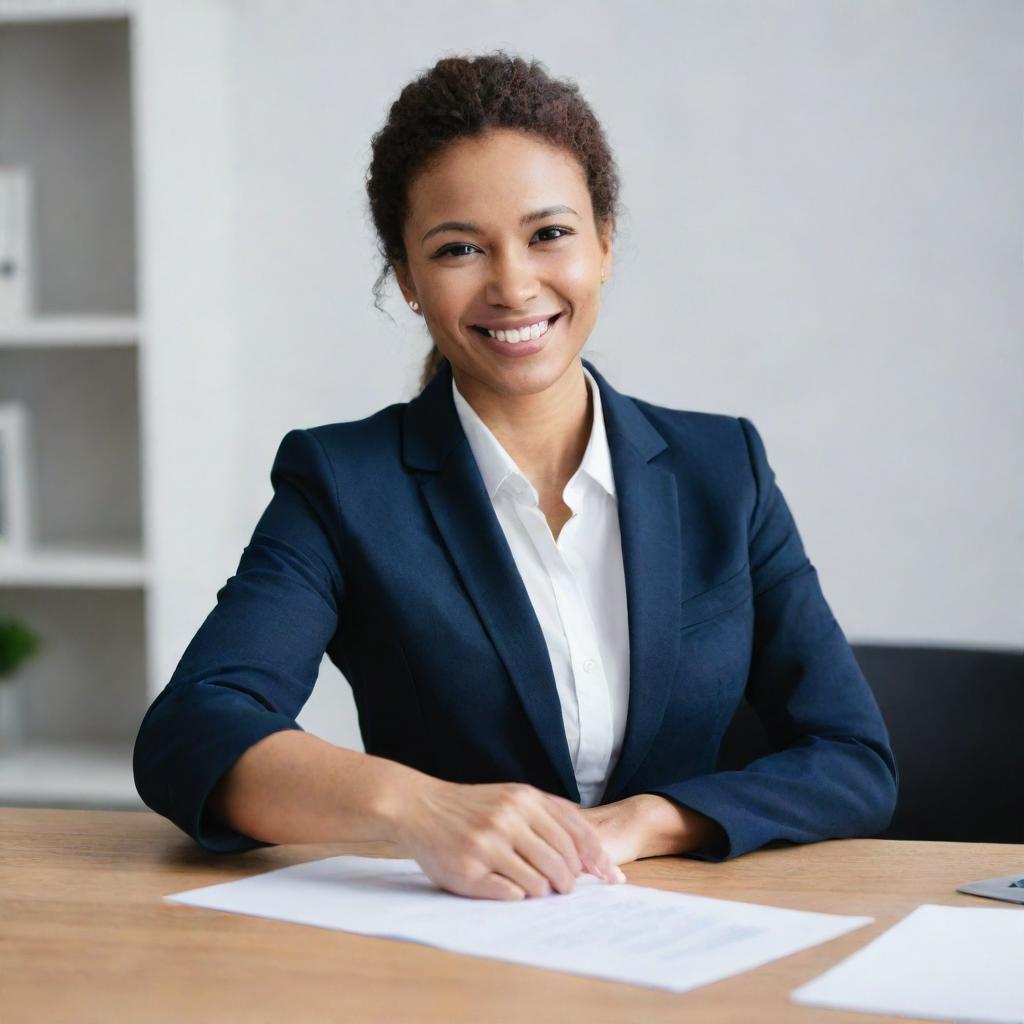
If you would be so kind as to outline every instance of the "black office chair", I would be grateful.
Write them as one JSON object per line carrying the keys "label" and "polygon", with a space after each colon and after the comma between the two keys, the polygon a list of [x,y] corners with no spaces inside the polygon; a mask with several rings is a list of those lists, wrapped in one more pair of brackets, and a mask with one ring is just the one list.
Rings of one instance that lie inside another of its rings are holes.
{"label": "black office chair", "polygon": [[[893,821],[877,838],[911,840],[1024,843],[1024,653],[927,647],[852,645],[857,659],[873,691],[887,726],[900,774],[900,791]],[[725,734],[717,766],[719,770],[737,770],[772,749],[754,710],[744,700]]]}

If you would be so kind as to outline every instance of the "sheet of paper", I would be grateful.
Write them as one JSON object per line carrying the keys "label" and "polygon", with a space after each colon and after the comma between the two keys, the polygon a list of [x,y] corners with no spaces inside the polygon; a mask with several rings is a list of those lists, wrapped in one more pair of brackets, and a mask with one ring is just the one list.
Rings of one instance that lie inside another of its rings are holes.
{"label": "sheet of paper", "polygon": [[337,856],[276,870],[238,881],[204,887],[164,897],[178,903],[426,944],[454,952],[681,992],[745,971],[833,938],[871,922],[872,918],[806,912],[657,890],[627,883],[612,885],[586,874],[578,878],[574,892],[508,902],[461,897],[436,887],[414,860]]}
{"label": "sheet of paper", "polygon": [[813,1006],[942,1020],[1022,1024],[1024,1014],[1024,910],[981,907],[967,908],[926,904],[920,906],[872,942],[831,969],[791,993],[793,1002]]}

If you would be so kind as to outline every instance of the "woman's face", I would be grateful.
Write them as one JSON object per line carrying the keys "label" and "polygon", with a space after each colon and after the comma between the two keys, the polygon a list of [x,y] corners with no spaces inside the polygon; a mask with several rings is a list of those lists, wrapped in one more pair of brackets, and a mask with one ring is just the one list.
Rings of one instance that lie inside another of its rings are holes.
{"label": "woman's face", "polygon": [[[496,129],[479,138],[460,139],[444,149],[436,162],[416,176],[409,187],[408,212],[403,234],[408,263],[394,268],[406,300],[417,300],[437,348],[451,362],[459,390],[470,391],[478,384],[502,395],[533,394],[544,390],[561,378],[577,358],[596,322],[602,278],[611,268],[610,223],[598,234],[583,169],[572,154],[518,130]],[[510,328],[547,319],[549,327],[539,338],[514,343],[486,338],[477,327]]]}

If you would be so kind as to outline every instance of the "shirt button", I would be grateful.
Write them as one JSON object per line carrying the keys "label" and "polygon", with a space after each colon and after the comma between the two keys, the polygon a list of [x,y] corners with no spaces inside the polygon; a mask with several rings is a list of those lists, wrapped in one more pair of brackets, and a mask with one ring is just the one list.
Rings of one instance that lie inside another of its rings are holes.
{"label": "shirt button", "polygon": [[587,658],[582,665],[583,670],[587,673],[591,673],[595,666],[595,660]]}

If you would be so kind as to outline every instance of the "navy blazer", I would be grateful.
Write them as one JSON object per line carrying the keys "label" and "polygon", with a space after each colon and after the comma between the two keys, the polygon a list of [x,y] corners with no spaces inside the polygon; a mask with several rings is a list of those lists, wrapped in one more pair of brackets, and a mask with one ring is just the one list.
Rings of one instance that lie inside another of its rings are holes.
{"label": "navy blazer", "polygon": [[[447,360],[427,387],[413,401],[391,405],[364,419],[288,431],[270,470],[274,492],[237,567],[141,724],[133,755],[135,784],[144,802],[213,852],[232,852],[272,845],[229,829],[204,808],[214,784],[247,748],[277,730],[302,728],[294,720],[311,694],[325,650],[352,686],[365,751],[457,783],[520,781],[580,803],[545,640],[454,407]],[[584,359],[599,385],[617,490],[627,597],[630,670],[628,716],[620,757],[609,780],[602,803],[651,792],[703,813],[723,826],[728,846],[688,854],[716,862],[771,844],[873,835],[886,827],[894,811],[898,773],[879,707],[825,598],[753,423],[742,417],[670,409],[620,394]],[[721,739],[743,697],[756,709],[776,750],[738,771],[714,771]]]}

